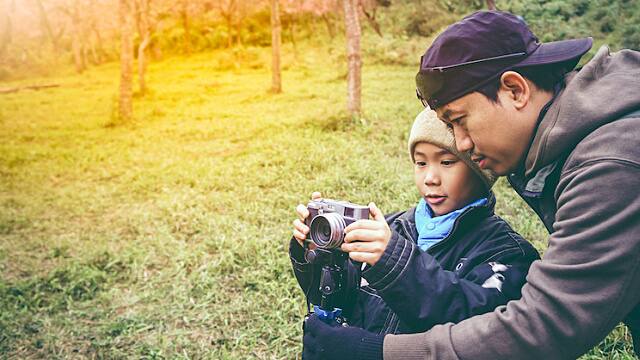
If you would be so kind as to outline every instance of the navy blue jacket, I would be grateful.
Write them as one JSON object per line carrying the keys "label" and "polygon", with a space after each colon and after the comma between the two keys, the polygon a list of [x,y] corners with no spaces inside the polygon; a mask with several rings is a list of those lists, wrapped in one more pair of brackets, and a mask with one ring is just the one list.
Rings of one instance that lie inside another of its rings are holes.
{"label": "navy blue jacket", "polygon": [[[351,286],[345,291],[342,306],[350,325],[381,334],[415,333],[425,331],[437,324],[460,321],[475,315],[489,312],[513,299],[519,298],[530,264],[539,258],[538,252],[502,219],[493,213],[495,198],[490,194],[488,205],[466,209],[457,219],[449,235],[426,251],[420,250],[417,245],[417,232],[415,224],[415,208],[387,216],[387,221],[392,231],[392,236],[383,255],[375,265],[365,267],[361,274],[363,279],[361,287]],[[312,303],[319,303],[320,294],[318,290],[319,268],[304,261],[304,249],[292,238],[290,245],[290,255],[295,275],[301,287]],[[358,284],[360,272],[354,264],[350,262],[348,278],[350,284]]]}

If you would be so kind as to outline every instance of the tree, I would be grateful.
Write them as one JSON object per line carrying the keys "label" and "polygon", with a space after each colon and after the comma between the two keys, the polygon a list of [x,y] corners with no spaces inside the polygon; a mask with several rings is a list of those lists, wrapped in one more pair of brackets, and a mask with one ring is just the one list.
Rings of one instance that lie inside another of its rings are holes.
{"label": "tree", "polygon": [[378,0],[359,0],[358,5],[360,12],[364,15],[367,20],[369,24],[380,37],[383,36],[380,25],[376,19],[376,13],[378,6]]}
{"label": "tree", "polygon": [[486,0],[487,6],[488,9],[491,10],[496,10],[495,0]]}
{"label": "tree", "polygon": [[12,40],[12,25],[11,18],[10,14],[15,11],[15,0],[6,0],[3,19],[4,25],[1,33],[0,34],[0,59],[4,56],[7,51],[7,49]]}
{"label": "tree", "polygon": [[185,53],[190,54],[191,52],[191,44],[190,29],[189,6],[189,0],[182,0],[181,3],[182,6],[180,12],[184,30],[184,49]]}
{"label": "tree", "polygon": [[282,92],[281,78],[280,59],[281,35],[281,25],[279,11],[279,0],[271,0],[271,18],[272,40],[272,87],[271,89],[274,93],[278,93]]}
{"label": "tree", "polygon": [[144,94],[146,91],[146,86],[145,77],[147,64],[146,63],[145,51],[149,44],[151,37],[150,16],[149,9],[151,0],[138,0],[135,2],[136,8],[136,20],[138,31],[141,41],[138,47],[138,74],[139,90],[140,94]]}
{"label": "tree", "polygon": [[52,28],[48,19],[47,13],[41,0],[36,0],[36,3],[40,17],[40,21],[43,32],[52,44],[53,48],[57,53],[58,50],[58,38],[54,34]]}
{"label": "tree", "polygon": [[74,0],[68,7],[63,7],[62,10],[69,18],[71,22],[72,34],[72,53],[76,72],[81,73],[86,69],[85,46],[83,39],[85,35],[83,30],[81,13],[80,12],[78,0]]}
{"label": "tree", "polygon": [[120,89],[119,106],[119,115],[121,120],[127,120],[131,118],[133,114],[132,103],[132,88],[133,66],[133,29],[131,16],[132,10],[131,0],[119,0],[119,22],[121,34],[121,52],[120,56],[121,64]]}
{"label": "tree", "polygon": [[360,44],[361,30],[358,15],[357,4],[358,0],[343,0],[346,31],[347,47],[348,69],[348,95],[347,108],[352,117],[360,117],[361,111],[361,65]]}

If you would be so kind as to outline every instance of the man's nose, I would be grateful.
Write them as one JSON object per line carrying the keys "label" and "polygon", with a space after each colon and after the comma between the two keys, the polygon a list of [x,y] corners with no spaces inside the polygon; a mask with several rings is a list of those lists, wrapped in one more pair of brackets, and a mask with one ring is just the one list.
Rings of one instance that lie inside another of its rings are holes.
{"label": "man's nose", "polygon": [[466,152],[472,150],[474,145],[467,131],[466,131],[459,126],[454,126],[454,134],[456,145],[457,150],[460,152]]}

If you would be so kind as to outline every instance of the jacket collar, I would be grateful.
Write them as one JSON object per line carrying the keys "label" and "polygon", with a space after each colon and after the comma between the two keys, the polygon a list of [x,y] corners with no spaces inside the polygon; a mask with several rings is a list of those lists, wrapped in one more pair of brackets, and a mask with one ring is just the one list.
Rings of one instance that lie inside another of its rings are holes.
{"label": "jacket collar", "polygon": [[[496,202],[495,196],[493,192],[489,191],[486,204],[469,208],[462,213],[455,221],[452,230],[448,236],[440,242],[432,247],[431,249],[439,247],[444,243],[449,243],[451,236],[459,225],[467,221],[472,218],[485,217],[493,215]],[[412,242],[417,243],[418,235],[415,222],[415,213],[416,207],[413,207],[397,217],[394,221],[399,224],[405,233],[404,235],[412,241]]]}

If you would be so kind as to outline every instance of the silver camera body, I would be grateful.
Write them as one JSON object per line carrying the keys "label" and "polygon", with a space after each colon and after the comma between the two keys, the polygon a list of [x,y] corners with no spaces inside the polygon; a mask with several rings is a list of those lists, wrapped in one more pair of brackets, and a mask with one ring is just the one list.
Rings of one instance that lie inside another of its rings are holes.
{"label": "silver camera body", "polygon": [[368,206],[357,205],[346,201],[342,201],[326,199],[315,201],[310,201],[307,206],[309,214],[305,222],[310,229],[307,238],[314,242],[317,247],[328,250],[340,247],[344,239],[344,229],[350,224],[358,220],[369,218],[369,210]]}

